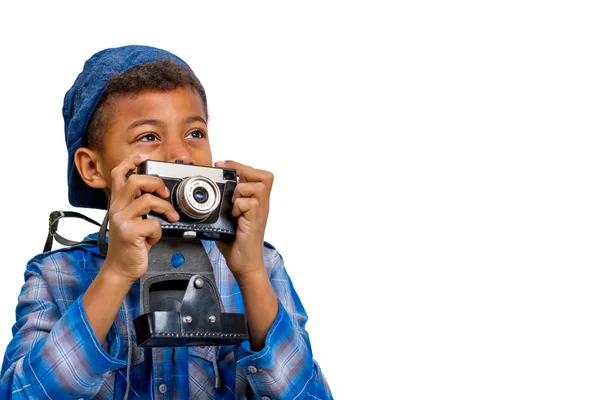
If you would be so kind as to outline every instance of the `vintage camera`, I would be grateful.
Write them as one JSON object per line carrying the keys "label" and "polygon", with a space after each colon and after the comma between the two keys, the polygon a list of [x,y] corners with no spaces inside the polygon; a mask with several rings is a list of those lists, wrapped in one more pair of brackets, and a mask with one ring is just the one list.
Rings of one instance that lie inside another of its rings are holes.
{"label": "vintage camera", "polygon": [[179,161],[174,162],[176,163],[147,160],[138,167],[137,173],[141,174],[157,176],[163,179],[171,194],[169,200],[174,206],[181,219],[173,224],[160,215],[149,214],[148,217],[159,219],[163,232],[163,237],[182,237],[188,239],[198,238],[203,239],[225,241],[234,241],[238,221],[232,215],[232,198],[237,182],[237,175],[235,170],[191,165],[186,165]]}
{"label": "vintage camera", "polygon": [[169,347],[237,344],[249,338],[244,314],[225,312],[215,280],[212,266],[204,247],[198,239],[229,241],[234,239],[238,221],[232,216],[232,196],[237,183],[236,170],[186,165],[179,162],[173,163],[147,160],[138,167],[137,173],[157,176],[163,179],[171,193],[170,200],[180,215],[180,220],[172,224],[161,215],[149,214],[147,218],[155,218],[160,221],[163,235],[160,241],[152,247],[148,255],[148,270],[140,280],[140,315],[134,319],[137,345],[141,347]]}

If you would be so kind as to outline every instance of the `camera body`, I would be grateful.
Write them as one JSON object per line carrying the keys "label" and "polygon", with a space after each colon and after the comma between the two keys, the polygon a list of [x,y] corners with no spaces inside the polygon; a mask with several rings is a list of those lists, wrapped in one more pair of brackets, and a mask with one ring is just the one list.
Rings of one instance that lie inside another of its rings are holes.
{"label": "camera body", "polygon": [[203,245],[198,243],[199,239],[234,241],[238,220],[232,216],[232,198],[237,182],[236,170],[190,165],[186,165],[179,161],[175,163],[147,160],[136,169],[138,174],[156,176],[163,180],[170,192],[168,200],[180,215],[180,220],[174,223],[169,222],[163,215],[150,213],[145,218],[155,218],[161,223],[162,239],[150,249],[147,272],[140,278],[140,314],[134,320],[138,347],[215,346],[237,344],[249,338],[245,314],[226,312],[215,281],[213,267]]}
{"label": "camera body", "polygon": [[180,161],[169,162],[146,160],[137,169],[137,174],[150,175],[160,177],[165,183],[170,192],[170,196],[167,200],[172,204],[180,216],[180,220],[174,223],[169,222],[163,215],[152,213],[148,214],[147,218],[156,218],[160,222],[164,237],[176,237],[186,239],[204,239],[230,242],[234,240],[237,227],[237,219],[232,216],[232,198],[237,182],[237,175],[234,169],[208,167],[184,164]]}

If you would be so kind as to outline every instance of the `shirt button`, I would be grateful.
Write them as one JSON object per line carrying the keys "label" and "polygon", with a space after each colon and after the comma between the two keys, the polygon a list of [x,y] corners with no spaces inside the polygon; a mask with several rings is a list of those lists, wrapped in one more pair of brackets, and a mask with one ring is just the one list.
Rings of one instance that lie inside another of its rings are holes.
{"label": "shirt button", "polygon": [[163,384],[162,384],[159,386],[159,390],[161,394],[165,394],[167,390],[167,385]]}
{"label": "shirt button", "polygon": [[252,366],[248,366],[248,372],[252,373],[253,374],[257,372],[258,371],[256,367],[251,365]]}
{"label": "shirt button", "polygon": [[261,400],[271,400],[269,396],[261,396]]}

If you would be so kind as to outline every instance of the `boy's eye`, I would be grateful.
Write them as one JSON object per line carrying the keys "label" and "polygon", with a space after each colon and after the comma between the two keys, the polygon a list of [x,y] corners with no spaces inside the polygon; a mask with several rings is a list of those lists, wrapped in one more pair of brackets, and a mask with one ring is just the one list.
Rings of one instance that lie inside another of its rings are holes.
{"label": "boy's eye", "polygon": [[203,138],[205,137],[205,133],[203,131],[199,130],[195,130],[191,132],[187,135],[187,137],[196,138]]}
{"label": "boy's eye", "polygon": [[148,133],[139,138],[138,140],[143,142],[147,142],[156,141],[157,139],[156,135],[152,133]]}

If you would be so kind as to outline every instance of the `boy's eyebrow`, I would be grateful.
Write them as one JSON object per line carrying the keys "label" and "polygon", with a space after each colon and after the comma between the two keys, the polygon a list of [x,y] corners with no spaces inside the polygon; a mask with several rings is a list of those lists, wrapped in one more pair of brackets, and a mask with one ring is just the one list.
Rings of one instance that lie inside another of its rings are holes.
{"label": "boy's eyebrow", "polygon": [[198,122],[202,122],[205,124],[207,124],[205,119],[202,116],[198,115],[197,116],[193,116],[189,117],[186,119],[186,123]]}
{"label": "boy's eyebrow", "polygon": [[135,121],[131,124],[129,126],[126,130],[130,130],[139,126],[144,125],[150,125],[165,126],[164,122],[157,120],[149,119],[145,119],[143,120],[139,120]]}
{"label": "boy's eyebrow", "polygon": [[[135,121],[128,126],[127,130],[130,130],[142,125],[148,125],[165,126],[165,123],[163,121],[152,119],[144,119]],[[194,122],[202,122],[205,124],[207,124],[205,119],[202,116],[198,115],[197,116],[193,116],[186,118],[185,122],[188,124]]]}

